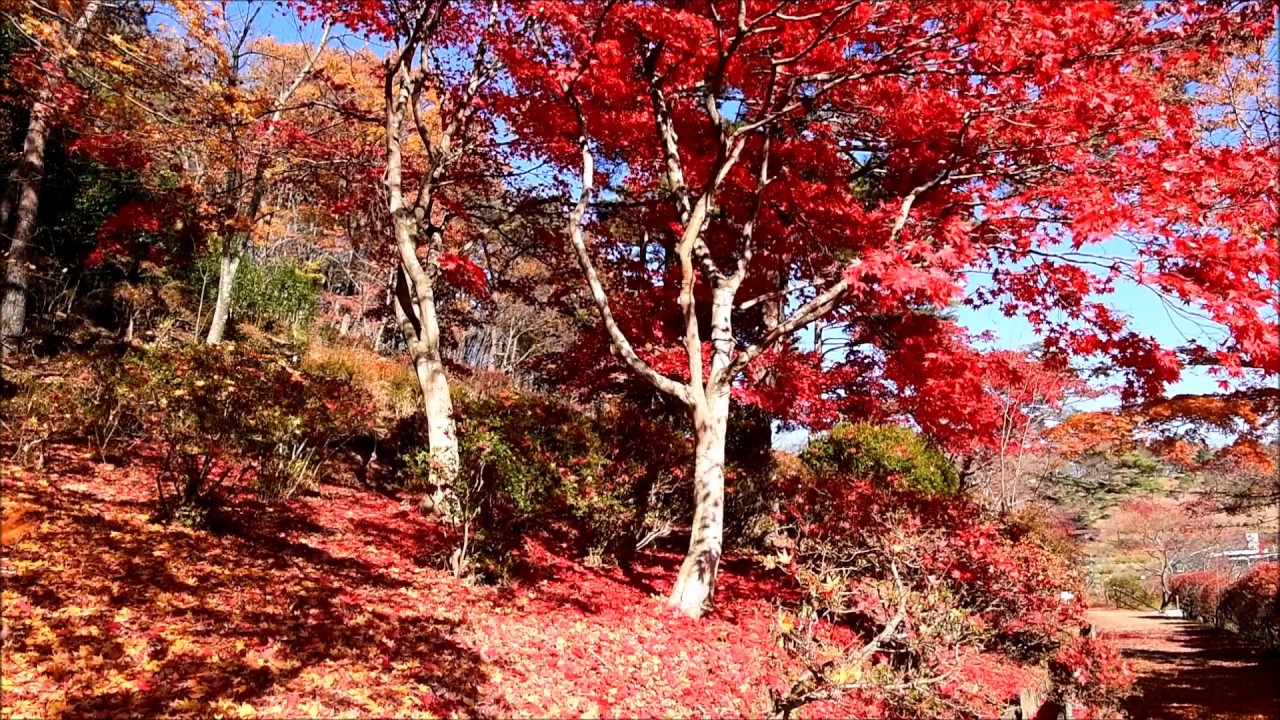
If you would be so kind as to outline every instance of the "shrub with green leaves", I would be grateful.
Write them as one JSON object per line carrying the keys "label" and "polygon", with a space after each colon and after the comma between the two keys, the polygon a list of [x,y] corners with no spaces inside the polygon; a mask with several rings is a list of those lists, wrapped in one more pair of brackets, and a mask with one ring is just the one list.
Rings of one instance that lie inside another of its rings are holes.
{"label": "shrub with green leaves", "polygon": [[221,484],[246,472],[237,455],[252,449],[259,434],[257,426],[258,415],[250,410],[269,399],[259,394],[264,383],[255,382],[264,372],[256,357],[235,356],[228,347],[190,347],[173,350],[152,348],[127,358],[127,374],[136,392],[131,398],[145,429],[163,447],[164,459],[156,484],[159,516],[192,525],[204,525],[215,502]]}
{"label": "shrub with green leaves", "polygon": [[[776,528],[772,516],[779,508],[783,500],[779,491],[778,454],[773,451],[772,417],[760,408],[742,403],[732,409],[735,422],[731,423],[726,441],[725,484],[724,547],[728,549],[758,549],[763,541]],[[673,462],[680,462],[680,458],[673,458]]]}
{"label": "shrub with green leaves", "polygon": [[139,420],[129,398],[130,379],[125,372],[120,355],[114,348],[106,347],[73,364],[59,364],[39,369],[14,372],[8,379],[7,390],[0,402],[0,425],[11,442],[13,459],[24,464],[38,465],[45,445],[51,441],[87,444],[102,461],[119,461],[121,447],[136,441],[140,432]]}
{"label": "shrub with green leaves", "polygon": [[68,400],[69,383],[65,379],[56,376],[45,378],[19,371],[9,374],[0,384],[3,388],[3,394],[0,398],[0,444],[13,462],[36,468],[42,466],[45,446],[72,425],[74,404]]}
{"label": "shrub with green leaves", "polygon": [[951,494],[957,491],[959,484],[958,475],[953,465],[941,452],[918,433],[902,426],[842,423],[835,426],[828,435],[813,439],[800,455],[801,461],[819,475],[839,474],[862,478],[881,484],[900,483],[913,489],[942,494]]}
{"label": "shrub with green leaves", "polygon": [[[446,514],[455,519],[459,536],[453,570],[495,581],[509,575],[515,552],[529,532],[545,531],[575,544],[580,551],[593,556],[622,555],[647,524],[660,521],[687,493],[674,479],[670,454],[689,450],[684,436],[665,424],[610,416],[598,421],[568,406],[542,396],[504,392],[491,396],[455,395],[462,473],[450,495]],[[423,417],[411,417],[412,428],[401,431],[414,439],[400,439],[403,485],[424,488],[430,483],[430,460]]]}
{"label": "shrub with green leaves", "polygon": [[292,395],[257,410],[263,418],[264,440],[257,477],[259,492],[270,498],[287,498],[316,488],[322,470],[338,450],[362,433],[367,433],[373,424],[375,411],[373,399],[351,376],[342,373],[330,374],[319,368],[297,369],[287,366]]}
{"label": "shrub with green leaves", "polygon": [[1108,578],[1104,583],[1108,599],[1118,608],[1134,610],[1147,610],[1153,608],[1158,603],[1158,599],[1153,596],[1140,579],[1132,575],[1119,575]]}
{"label": "shrub with green leaves", "polygon": [[347,379],[305,373],[293,367],[287,359],[225,344],[212,347],[151,348],[126,357],[120,379],[121,394],[145,433],[160,442],[166,455],[157,485],[160,515],[204,522],[208,510],[216,507],[218,491],[223,485],[252,473],[264,495],[282,498],[315,485],[319,468],[331,453],[371,422],[372,401]]}
{"label": "shrub with green leaves", "polygon": [[[273,325],[300,330],[309,327],[317,311],[324,276],[316,266],[287,259],[262,263],[247,255],[242,259],[236,274],[232,291],[232,312],[234,316],[261,326]],[[202,295],[204,306],[209,308],[216,298],[217,286],[218,260],[217,256],[206,256],[196,261],[192,283]]]}

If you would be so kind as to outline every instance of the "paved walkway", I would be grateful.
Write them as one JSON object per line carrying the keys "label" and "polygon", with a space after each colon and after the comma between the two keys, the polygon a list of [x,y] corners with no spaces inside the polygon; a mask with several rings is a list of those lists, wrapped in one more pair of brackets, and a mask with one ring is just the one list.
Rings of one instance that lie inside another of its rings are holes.
{"label": "paved walkway", "polygon": [[1260,651],[1228,633],[1186,620],[1164,617],[1140,611],[1097,610],[1090,613],[1090,618],[1101,635],[1112,640],[1130,661],[1137,675],[1137,694],[1127,702],[1125,708],[1134,720],[1206,720],[1210,718],[1229,720],[1271,720],[1280,718],[1280,654]]}

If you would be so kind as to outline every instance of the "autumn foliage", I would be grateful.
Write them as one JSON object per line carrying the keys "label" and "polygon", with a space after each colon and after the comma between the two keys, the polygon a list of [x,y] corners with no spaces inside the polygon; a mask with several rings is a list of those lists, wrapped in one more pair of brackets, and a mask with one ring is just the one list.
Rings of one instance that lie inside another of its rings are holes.
{"label": "autumn foliage", "polygon": [[[247,482],[226,484],[218,536],[155,523],[150,508],[159,455],[145,455],[127,469],[88,462],[94,473],[35,475],[7,465],[4,491],[43,508],[41,531],[20,540],[7,561],[19,580],[5,587],[4,619],[12,634],[6,645],[6,705],[47,714],[186,713],[212,706],[227,714],[444,713],[459,709],[497,714],[639,716],[669,713],[708,716],[764,715],[782,709],[816,662],[829,697],[796,708],[801,717],[864,714],[898,718],[940,708],[962,716],[987,717],[1025,688],[1043,686],[1052,667],[1080,668],[1071,685],[1084,701],[1105,691],[1094,673],[1121,673],[1101,648],[1055,651],[1080,620],[1082,605],[1060,603],[1056,588],[1074,586],[1064,562],[970,507],[850,481],[845,501],[855,501],[868,525],[854,533],[852,522],[822,535],[819,527],[797,528],[792,561],[770,570],[742,557],[727,564],[713,617],[700,623],[669,615],[656,594],[679,557],[667,550],[638,557],[631,573],[568,559],[556,533],[532,533],[517,548],[523,571],[509,587],[473,586],[454,579],[445,564],[454,540],[406,504],[335,486],[323,494],[264,505]],[[819,543],[862,553],[856,573],[815,564]],[[904,619],[872,655],[850,662],[896,613],[901,599],[907,601]],[[146,591],[131,591],[140,572],[154,579]],[[138,593],[123,609],[111,601],[125,591]],[[52,590],[68,600],[54,607],[42,600]],[[230,673],[249,678],[239,686],[223,683]],[[908,594],[896,595],[895,566]],[[82,542],[99,547],[93,555],[78,552]],[[63,463],[74,449],[54,449]]]}
{"label": "autumn foliage", "polygon": [[1173,580],[1173,589],[1179,605],[1184,614],[1200,621],[1218,625],[1219,621],[1218,607],[1222,591],[1229,583],[1227,578],[1216,572],[1203,571],[1178,575]]}
{"label": "autumn foliage", "polygon": [[1255,564],[1234,581],[1216,572],[1201,572],[1184,574],[1174,578],[1174,590],[1185,613],[1203,622],[1211,623],[1219,627],[1227,627],[1266,644],[1275,645],[1280,642],[1280,587],[1277,583],[1277,563]]}
{"label": "autumn foliage", "polygon": [[5,514],[2,525],[0,525],[0,544],[10,545],[34,528],[25,508],[18,507]]}
{"label": "autumn foliage", "polygon": [[1219,604],[1219,612],[1224,622],[1234,626],[1239,632],[1273,645],[1280,644],[1280,566],[1273,562],[1261,564],[1251,568],[1222,592]]}
{"label": "autumn foliage", "polygon": [[807,669],[774,704],[789,711],[817,703],[821,713],[850,714],[870,704],[893,716],[952,714],[984,718],[1000,712],[1003,700],[1053,677],[1062,698],[1109,713],[1132,680],[1120,658],[1099,641],[1081,642],[1085,606],[1078,600],[1064,601],[1062,593],[1080,594],[1080,578],[1067,559],[1051,551],[1023,526],[990,515],[973,503],[903,486],[874,485],[855,476],[819,474],[792,477],[787,488],[788,503],[779,527],[781,550],[765,559],[766,566],[779,568],[798,592],[781,617],[782,641],[805,657]]}
{"label": "autumn foliage", "polygon": [[[706,0],[296,0],[0,1],[0,365],[0,470],[4,471],[3,705],[15,716],[741,716],[994,717],[1031,695],[1099,716],[1116,710],[1132,679],[1123,660],[1087,630],[1081,531],[1115,509],[1128,546],[1157,562],[1162,588],[1196,616],[1274,641],[1274,565],[1233,578],[1185,573],[1220,540],[1200,523],[1209,509],[1245,515],[1276,500],[1277,333],[1280,128],[1275,128],[1275,8],[1263,1]],[[1176,342],[1127,305],[1136,290],[1201,331]],[[985,313],[1025,324],[1037,343],[1015,350],[978,326]],[[1168,395],[1201,368],[1218,390]],[[1197,505],[1171,499],[1181,485],[1205,490]],[[1072,412],[1080,398],[1120,406]]]}

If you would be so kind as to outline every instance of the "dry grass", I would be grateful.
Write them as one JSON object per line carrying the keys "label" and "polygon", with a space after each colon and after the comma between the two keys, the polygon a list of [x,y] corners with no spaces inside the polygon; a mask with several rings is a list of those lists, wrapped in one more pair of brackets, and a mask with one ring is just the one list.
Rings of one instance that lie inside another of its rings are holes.
{"label": "dry grass", "polygon": [[349,375],[373,397],[380,417],[395,419],[409,416],[422,406],[416,377],[407,363],[386,357],[367,349],[356,346],[336,346],[313,342],[304,355],[302,362],[306,367],[332,374]]}

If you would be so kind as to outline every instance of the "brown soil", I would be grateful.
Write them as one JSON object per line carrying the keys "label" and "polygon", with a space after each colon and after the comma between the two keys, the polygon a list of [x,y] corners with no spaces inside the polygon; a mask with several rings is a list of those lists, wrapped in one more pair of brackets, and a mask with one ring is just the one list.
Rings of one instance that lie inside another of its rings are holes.
{"label": "brown soil", "polygon": [[1141,611],[1095,610],[1089,615],[1097,630],[1121,649],[1138,676],[1135,695],[1128,700],[1125,709],[1134,720],[1205,720],[1211,718],[1231,720],[1258,720],[1280,718],[1280,654],[1259,649],[1228,633],[1187,620],[1164,617]]}

